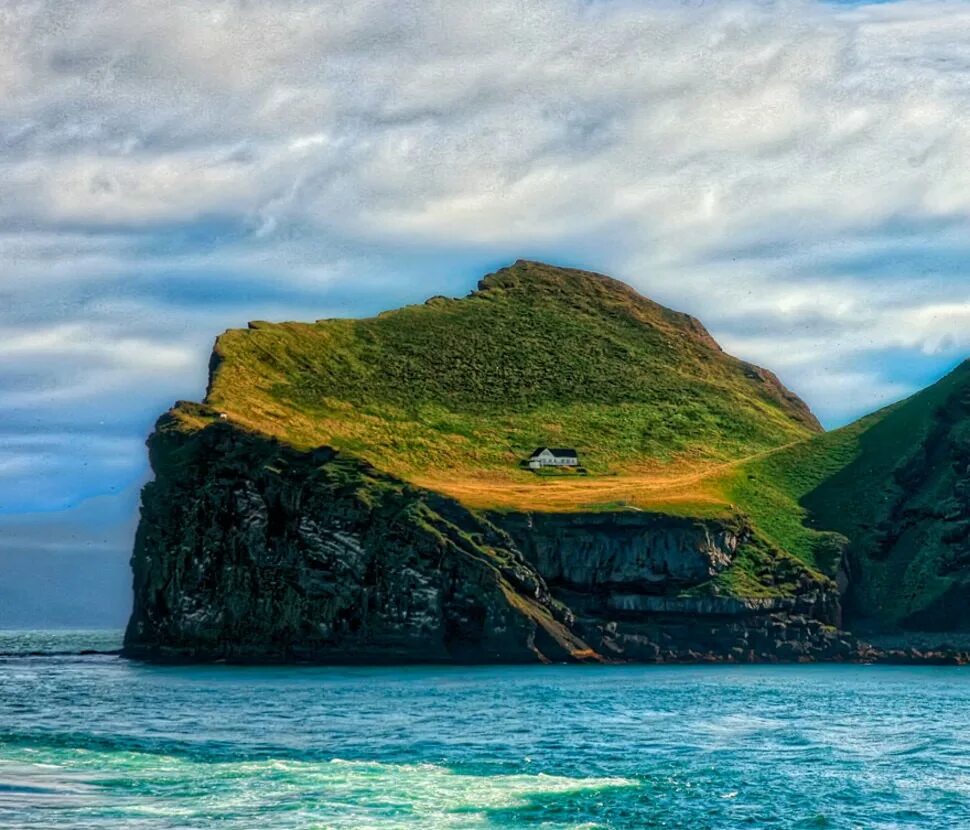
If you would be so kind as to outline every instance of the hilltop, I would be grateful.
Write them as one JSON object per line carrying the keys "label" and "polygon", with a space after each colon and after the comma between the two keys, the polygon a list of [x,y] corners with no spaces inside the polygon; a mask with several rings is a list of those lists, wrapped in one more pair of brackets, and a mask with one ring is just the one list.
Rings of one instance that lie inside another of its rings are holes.
{"label": "hilltop", "polygon": [[[522,261],[483,278],[475,292],[462,299],[436,298],[365,320],[332,319],[309,323],[251,323],[247,330],[230,330],[216,340],[206,404],[242,427],[303,449],[326,445],[359,457],[381,470],[479,508],[576,510],[631,506],[691,512],[723,510],[724,501],[698,484],[716,468],[815,434],[821,429],[806,405],[767,371],[725,354],[696,319],[654,303],[625,284],[599,274]],[[536,445],[575,446],[590,476],[581,479],[541,479],[517,465]],[[188,427],[202,425],[198,408],[184,407],[179,411]]]}

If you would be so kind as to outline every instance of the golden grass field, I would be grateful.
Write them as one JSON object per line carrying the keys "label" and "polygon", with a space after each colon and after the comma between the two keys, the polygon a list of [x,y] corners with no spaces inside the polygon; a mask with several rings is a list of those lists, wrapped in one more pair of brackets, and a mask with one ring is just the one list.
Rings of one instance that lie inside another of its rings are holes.
{"label": "golden grass field", "polygon": [[[697,516],[725,514],[733,507],[725,493],[725,486],[742,465],[765,455],[764,453],[724,462],[692,458],[678,458],[670,461],[619,465],[608,473],[584,475],[573,473],[542,475],[520,468],[516,455],[508,454],[506,469],[455,464],[451,457],[448,464],[437,468],[409,466],[399,456],[364,453],[363,457],[377,468],[422,488],[451,497],[472,509],[527,510],[546,512],[572,512],[614,509],[638,509]],[[323,424],[289,414],[287,435],[283,435],[273,426],[283,421],[251,413],[229,412],[228,421],[249,431],[270,435],[305,450],[324,445],[340,446],[340,441],[321,434]],[[181,411],[178,418],[190,429],[199,429],[211,422],[212,418]],[[304,440],[293,442],[295,430]]]}
{"label": "golden grass field", "polygon": [[542,476],[527,472],[513,472],[507,475],[491,472],[465,475],[452,472],[413,476],[410,480],[417,486],[447,495],[474,509],[523,510],[547,512],[571,512],[591,510],[633,508],[694,515],[719,514],[731,508],[722,491],[723,479],[738,462],[696,466],[672,464],[667,467],[641,471],[628,471],[611,475],[589,476],[576,475]]}
{"label": "golden grass field", "polygon": [[[725,354],[697,320],[655,304],[625,285],[600,275],[520,261],[485,278],[476,292],[460,300],[436,299],[364,319],[271,324],[259,321],[218,337],[205,404],[236,426],[306,451],[326,445],[405,481],[455,498],[470,507],[563,511],[636,508],[691,514],[721,512],[731,508],[722,481],[738,464],[761,453],[818,434],[820,427],[807,408],[770,373]],[[520,462],[538,445],[574,447],[588,476],[547,477],[521,469]]]}

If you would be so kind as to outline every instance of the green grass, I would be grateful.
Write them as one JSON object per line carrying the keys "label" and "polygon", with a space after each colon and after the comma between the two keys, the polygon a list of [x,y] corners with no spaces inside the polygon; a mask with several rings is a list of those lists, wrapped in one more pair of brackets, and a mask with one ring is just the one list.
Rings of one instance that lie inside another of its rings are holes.
{"label": "green grass", "polygon": [[811,435],[819,428],[808,410],[769,374],[723,353],[697,321],[651,302],[623,284],[597,275],[522,262],[487,277],[479,291],[462,300],[439,299],[361,320],[328,320],[315,323],[253,324],[249,330],[227,331],[216,343],[216,365],[207,402],[239,424],[304,448],[326,444],[359,456],[393,474],[426,482],[482,476],[523,483],[531,474],[518,468],[519,460],[540,444],[575,447],[592,475],[697,466],[734,460]]}
{"label": "green grass", "polygon": [[814,525],[838,531],[851,540],[850,551],[855,577],[853,603],[858,616],[910,627],[954,625],[959,618],[970,624],[965,600],[955,597],[951,604],[945,597],[952,588],[970,593],[967,583],[970,554],[965,540],[970,523],[970,507],[960,489],[965,487],[970,463],[970,362],[965,363],[939,382],[893,408],[858,434],[856,456],[802,499]]}
{"label": "green grass", "polygon": [[757,533],[753,538],[739,549],[731,566],[706,583],[694,589],[691,593],[725,595],[749,598],[766,598],[797,595],[803,587],[804,579],[816,583],[827,583],[827,576],[795,556],[773,545]]}
{"label": "green grass", "polygon": [[742,463],[725,482],[724,491],[727,498],[748,516],[759,533],[773,544],[827,574],[833,575],[838,564],[841,538],[831,532],[819,531],[806,525],[807,511],[801,502],[823,482],[857,457],[859,452],[859,438],[869,423],[882,417],[884,413],[877,413],[868,418],[837,431],[817,436]]}
{"label": "green grass", "polygon": [[725,477],[722,485],[726,498],[747,515],[763,538],[824,573],[834,574],[844,546],[850,539],[855,547],[865,550],[884,515],[894,484],[895,471],[921,443],[934,422],[934,414],[970,382],[970,367],[966,363],[937,384],[900,403],[885,408],[839,430],[821,434],[739,464]]}

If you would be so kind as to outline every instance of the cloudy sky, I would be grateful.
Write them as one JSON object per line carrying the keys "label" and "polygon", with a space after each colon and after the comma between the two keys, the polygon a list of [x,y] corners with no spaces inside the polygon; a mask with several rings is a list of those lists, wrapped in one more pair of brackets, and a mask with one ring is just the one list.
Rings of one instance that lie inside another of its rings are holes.
{"label": "cloudy sky", "polygon": [[970,3],[940,2],[847,3],[560,0],[545,2],[207,2],[116,0],[6,0],[0,7],[0,557],[58,557],[58,574],[103,561],[123,571],[139,486],[147,477],[143,440],[155,417],[177,398],[200,398],[210,342],[219,331],[254,318],[297,319],[366,314],[438,293],[464,295],[482,274],[521,256],[592,268],[626,280],[655,299],[699,316],[728,350],[775,369],[831,427],[927,384],[970,353]]}

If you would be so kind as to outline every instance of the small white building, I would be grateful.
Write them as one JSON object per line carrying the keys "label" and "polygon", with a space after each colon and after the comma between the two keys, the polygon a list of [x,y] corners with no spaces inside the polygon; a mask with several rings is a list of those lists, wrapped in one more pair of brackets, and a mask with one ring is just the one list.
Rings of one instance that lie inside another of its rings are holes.
{"label": "small white building", "polygon": [[530,469],[537,469],[547,467],[577,467],[579,463],[578,455],[575,449],[567,448],[557,448],[539,447],[527,458],[527,464]]}

